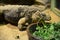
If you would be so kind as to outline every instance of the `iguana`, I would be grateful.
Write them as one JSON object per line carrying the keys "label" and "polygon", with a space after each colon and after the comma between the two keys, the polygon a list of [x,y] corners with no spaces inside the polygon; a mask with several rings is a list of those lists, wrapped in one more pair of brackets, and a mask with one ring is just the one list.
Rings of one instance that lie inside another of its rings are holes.
{"label": "iguana", "polygon": [[48,16],[44,13],[42,13],[38,7],[29,7],[31,6],[27,7],[28,6],[24,7],[20,7],[16,10],[11,9],[13,10],[4,10],[4,16],[5,20],[16,25],[17,24],[19,29],[21,30],[21,29],[25,28],[30,24],[34,22],[36,22],[40,19],[38,18],[43,18],[45,20],[50,20],[51,18],[52,17]]}

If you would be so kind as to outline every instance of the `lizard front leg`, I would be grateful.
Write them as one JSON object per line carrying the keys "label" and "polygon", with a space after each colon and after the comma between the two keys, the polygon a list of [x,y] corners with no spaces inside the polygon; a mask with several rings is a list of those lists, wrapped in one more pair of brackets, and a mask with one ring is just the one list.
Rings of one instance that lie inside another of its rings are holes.
{"label": "lizard front leg", "polygon": [[19,30],[21,30],[25,27],[22,25],[24,25],[28,19],[25,17],[24,17],[20,19],[19,18],[18,25]]}

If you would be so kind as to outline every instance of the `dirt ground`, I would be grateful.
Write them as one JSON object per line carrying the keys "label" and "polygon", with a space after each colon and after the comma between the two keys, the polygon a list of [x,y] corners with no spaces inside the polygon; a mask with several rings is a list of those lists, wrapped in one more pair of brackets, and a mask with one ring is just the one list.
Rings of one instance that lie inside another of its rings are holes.
{"label": "dirt ground", "polygon": [[60,17],[58,16],[53,12],[49,9],[48,9],[44,11],[46,14],[51,16],[51,22],[56,22],[54,23],[60,22]]}
{"label": "dirt ground", "polygon": [[28,40],[27,32],[25,31],[19,31],[17,27],[10,24],[8,24],[0,26],[0,40]]}
{"label": "dirt ground", "polygon": [[[7,25],[1,25],[0,28],[0,40],[29,40],[28,37],[27,32],[25,31],[19,31],[17,27],[10,24],[5,24]],[[50,9],[48,9],[45,11],[43,12],[47,12],[45,13],[50,15],[52,19],[51,18],[51,22],[59,22],[60,21],[60,17],[59,17],[53,13]]]}

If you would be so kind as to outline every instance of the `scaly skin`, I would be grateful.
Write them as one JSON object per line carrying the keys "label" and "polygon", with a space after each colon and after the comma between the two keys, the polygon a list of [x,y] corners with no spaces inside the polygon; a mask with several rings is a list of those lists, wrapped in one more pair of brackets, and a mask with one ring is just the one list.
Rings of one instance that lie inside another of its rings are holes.
{"label": "scaly skin", "polygon": [[45,14],[41,13],[41,12],[39,8],[35,7],[20,7],[16,10],[11,9],[13,10],[5,10],[4,13],[5,20],[16,25],[17,24],[19,29],[23,29],[24,27],[27,28],[24,26],[27,22],[27,26],[34,21],[36,21],[37,23],[38,19],[39,18],[44,17],[44,20],[48,20],[49,19],[50,21],[50,17],[49,17],[44,13]]}
{"label": "scaly skin", "polygon": [[[50,19],[52,18],[44,13],[40,13],[42,12],[39,11],[35,12],[32,16],[28,17],[29,16],[21,18],[18,22],[18,27],[21,31],[24,27],[25,29],[29,24],[33,23],[37,23],[39,19],[43,18],[46,22],[47,21],[52,20]],[[27,23],[28,23],[28,25],[24,25]],[[27,20],[27,18],[28,18],[28,19]],[[32,19],[32,20],[31,21],[31,19]],[[30,21],[30,22],[29,23],[29,21]]]}
{"label": "scaly skin", "polygon": [[28,16],[28,17],[33,15],[36,11],[39,11],[41,9],[34,7],[20,7],[16,10],[11,9],[13,10],[5,10],[4,13],[5,20],[9,21],[9,22],[17,24],[19,19],[24,17]]}

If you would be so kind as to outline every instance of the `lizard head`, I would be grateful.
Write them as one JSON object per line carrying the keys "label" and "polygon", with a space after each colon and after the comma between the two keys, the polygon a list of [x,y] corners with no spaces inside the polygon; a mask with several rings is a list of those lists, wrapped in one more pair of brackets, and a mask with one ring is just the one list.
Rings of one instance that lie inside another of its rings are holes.
{"label": "lizard head", "polygon": [[42,12],[38,11],[32,15],[32,19],[35,20],[43,19],[45,21],[50,21],[51,19],[52,18],[48,15]]}

